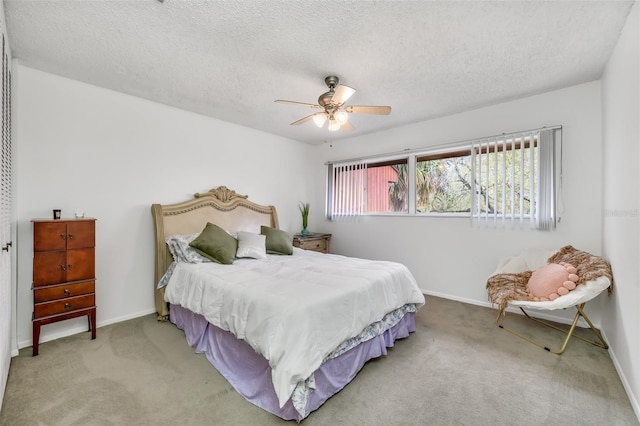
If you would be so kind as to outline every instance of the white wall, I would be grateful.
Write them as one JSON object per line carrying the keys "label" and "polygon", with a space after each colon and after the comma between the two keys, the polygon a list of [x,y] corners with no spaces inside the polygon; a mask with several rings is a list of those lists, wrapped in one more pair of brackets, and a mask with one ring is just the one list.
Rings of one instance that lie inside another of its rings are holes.
{"label": "white wall", "polygon": [[602,78],[604,166],[604,190],[603,247],[604,253],[611,261],[614,273],[615,289],[612,297],[607,299],[603,321],[603,329],[611,347],[611,353],[638,417],[640,418],[640,266],[640,209],[640,174],[637,167],[640,162],[640,111],[639,24],[640,6],[636,3],[633,7],[616,47],[608,63]]}
{"label": "white wall", "polygon": [[[528,230],[480,229],[471,227],[469,218],[403,217],[366,216],[359,222],[327,222],[317,208],[312,219],[316,229],[332,233],[332,250],[341,254],[400,261],[410,268],[422,289],[431,294],[488,306],[485,284],[500,257],[517,254],[524,249],[535,247],[556,249],[568,244],[595,254],[601,254],[602,188],[600,82],[593,82],[569,88],[389,130],[316,147],[316,174],[323,177],[326,172],[325,161],[345,159],[456,142],[481,137],[547,126],[563,125],[564,210],[556,230],[551,232]],[[317,178],[315,205],[323,205],[324,178]],[[588,307],[589,316],[596,324],[600,322],[599,299]],[[357,117],[352,118],[357,128]]]}
{"label": "white wall", "polygon": [[[17,339],[20,347],[31,345],[32,283],[32,218],[51,217],[53,207],[62,209],[63,217],[72,217],[74,209],[82,209],[88,216],[97,218],[96,253],[96,296],[98,326],[153,312],[153,228],[150,207],[152,203],[171,203],[187,200],[195,194],[223,184],[250,197],[254,202],[276,205],[282,230],[299,231],[301,221],[297,206],[298,200],[309,198],[312,177],[307,174],[306,162],[312,147],[300,143],[46,73],[17,64],[15,68],[14,109],[14,139],[16,152],[18,237]],[[86,317],[44,326],[41,341],[86,329]]]}

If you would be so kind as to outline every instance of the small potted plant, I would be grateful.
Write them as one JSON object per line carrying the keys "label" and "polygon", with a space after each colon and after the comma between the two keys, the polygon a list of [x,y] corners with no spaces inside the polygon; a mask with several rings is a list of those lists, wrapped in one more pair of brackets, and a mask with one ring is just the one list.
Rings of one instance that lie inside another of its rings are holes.
{"label": "small potted plant", "polygon": [[302,235],[305,236],[309,234],[309,232],[307,228],[308,224],[308,217],[309,213],[310,205],[308,202],[304,203],[303,202],[299,202],[299,207],[302,217],[302,224],[303,228],[301,232]]}

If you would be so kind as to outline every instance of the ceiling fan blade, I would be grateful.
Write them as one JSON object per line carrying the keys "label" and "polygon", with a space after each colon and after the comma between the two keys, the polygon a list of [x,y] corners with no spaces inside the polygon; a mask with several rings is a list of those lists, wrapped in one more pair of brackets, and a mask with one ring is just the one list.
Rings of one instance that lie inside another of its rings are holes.
{"label": "ceiling fan blade", "polygon": [[316,109],[321,108],[322,108],[320,105],[307,103],[293,101],[283,100],[275,100],[274,102],[278,103],[282,103],[294,105],[303,106]]}
{"label": "ceiling fan blade", "polygon": [[389,115],[391,111],[391,106],[374,106],[352,105],[344,108],[345,111],[349,113],[361,113],[366,114],[385,115]]}
{"label": "ceiling fan blade", "polygon": [[346,102],[355,92],[356,90],[348,86],[343,85],[339,84],[335,89],[335,91],[332,97],[332,100],[335,105],[339,106]]}
{"label": "ceiling fan blade", "polygon": [[345,132],[350,132],[354,130],[355,129],[353,125],[348,121],[341,125],[340,129]]}
{"label": "ceiling fan blade", "polygon": [[299,125],[307,122],[308,121],[312,120],[315,114],[310,114],[312,115],[307,116],[296,121],[291,123],[291,125]]}

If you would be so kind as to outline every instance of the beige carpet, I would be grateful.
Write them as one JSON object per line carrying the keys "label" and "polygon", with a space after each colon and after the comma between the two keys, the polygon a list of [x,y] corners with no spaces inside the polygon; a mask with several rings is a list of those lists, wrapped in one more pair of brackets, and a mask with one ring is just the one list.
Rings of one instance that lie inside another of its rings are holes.
{"label": "beige carpet", "polygon": [[[428,296],[427,304],[417,315],[417,331],[408,338],[397,342],[387,356],[367,363],[355,380],[302,422],[306,425],[633,425],[638,422],[606,350],[573,340],[563,355],[554,355],[523,341],[496,327],[494,310]],[[39,357],[31,358],[31,348],[25,348],[12,361],[0,421],[4,425],[266,425],[287,423],[247,402],[216,372],[203,355],[196,354],[187,345],[182,332],[169,323],[157,323],[153,315],[99,328],[96,340],[90,341],[88,332],[42,344]],[[545,337],[553,343],[562,341],[559,333],[526,323],[532,335]],[[510,315],[517,324],[523,325],[522,317]]]}

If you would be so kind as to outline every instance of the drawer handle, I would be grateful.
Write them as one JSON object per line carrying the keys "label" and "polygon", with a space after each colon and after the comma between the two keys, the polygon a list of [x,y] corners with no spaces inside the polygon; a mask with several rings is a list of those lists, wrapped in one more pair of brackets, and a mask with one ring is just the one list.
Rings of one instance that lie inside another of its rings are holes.
{"label": "drawer handle", "polygon": [[72,234],[68,234],[68,237],[70,240],[73,239],[73,235]]}
{"label": "drawer handle", "polygon": [[64,234],[60,234],[60,238],[64,240],[66,239],[66,236]]}
{"label": "drawer handle", "polygon": [[66,271],[66,266],[65,265],[61,265],[61,269],[64,271]]}
{"label": "drawer handle", "polygon": [[71,309],[71,304],[69,303],[65,303],[64,306],[65,310],[67,310],[67,311]]}
{"label": "drawer handle", "polygon": [[64,296],[68,296],[70,295],[70,291],[68,289],[64,289]]}

